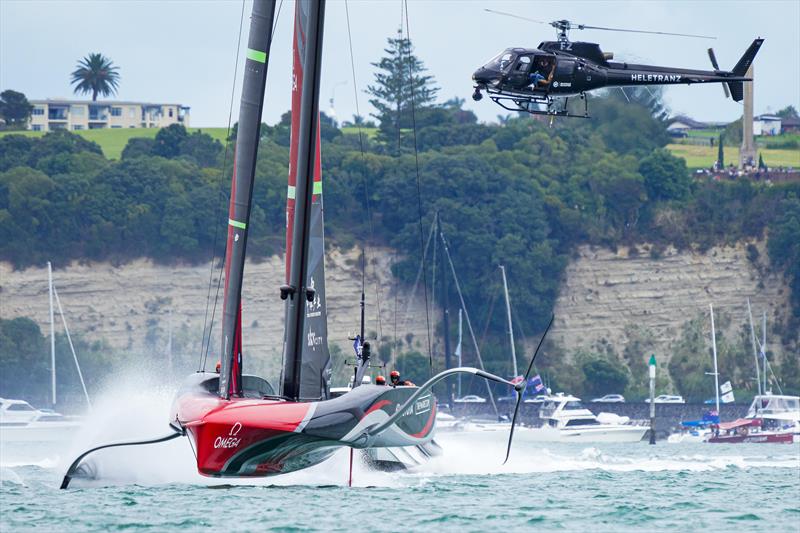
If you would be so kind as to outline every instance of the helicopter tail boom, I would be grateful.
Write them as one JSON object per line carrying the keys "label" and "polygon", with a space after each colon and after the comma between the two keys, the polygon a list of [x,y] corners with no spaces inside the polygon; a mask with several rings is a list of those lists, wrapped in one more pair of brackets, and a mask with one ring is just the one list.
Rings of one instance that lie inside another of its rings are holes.
{"label": "helicopter tail boom", "polygon": [[[731,72],[735,77],[742,77],[746,75],[752,63],[764,40],[758,37],[753,42],[744,53]],[[732,99],[737,102],[742,101],[744,96],[744,86],[742,81],[730,81],[726,83],[730,91]]]}

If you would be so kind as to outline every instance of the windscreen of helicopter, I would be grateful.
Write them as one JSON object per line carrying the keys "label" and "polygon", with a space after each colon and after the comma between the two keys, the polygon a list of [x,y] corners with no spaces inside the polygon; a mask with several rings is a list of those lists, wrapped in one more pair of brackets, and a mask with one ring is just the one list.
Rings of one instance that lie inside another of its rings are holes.
{"label": "windscreen of helicopter", "polygon": [[497,55],[486,64],[484,68],[504,73],[506,73],[512,65],[515,56],[516,55],[508,51],[504,51]]}

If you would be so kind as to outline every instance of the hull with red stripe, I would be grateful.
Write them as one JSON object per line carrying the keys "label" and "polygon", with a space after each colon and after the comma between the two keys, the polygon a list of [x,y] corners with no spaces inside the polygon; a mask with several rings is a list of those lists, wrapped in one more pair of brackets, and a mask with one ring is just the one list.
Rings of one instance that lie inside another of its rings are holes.
{"label": "hull with red stripe", "polygon": [[709,438],[707,442],[712,443],[780,443],[789,444],[793,443],[793,435],[790,433],[760,433],[756,432],[745,435],[722,435]]}
{"label": "hull with red stripe", "polygon": [[[293,402],[275,398],[262,398],[263,391],[248,390],[248,375],[244,379],[244,396],[225,400],[216,395],[218,374],[199,373],[192,376],[180,391],[173,408],[172,423],[183,427],[194,442],[198,471],[203,475],[219,477],[239,477],[268,476],[296,471],[322,462],[342,446],[361,447],[364,431],[386,420],[404,404],[418,388],[363,385],[335,399],[315,402]],[[435,398],[429,393],[415,401],[395,423],[370,443],[371,447],[411,446],[429,442],[433,436],[436,409]]]}

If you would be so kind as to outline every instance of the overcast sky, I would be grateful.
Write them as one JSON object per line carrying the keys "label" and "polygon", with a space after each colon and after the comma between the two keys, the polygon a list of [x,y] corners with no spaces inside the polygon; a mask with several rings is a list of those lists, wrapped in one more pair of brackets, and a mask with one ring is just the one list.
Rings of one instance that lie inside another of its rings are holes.
{"label": "overcast sky", "polygon": [[[417,53],[438,82],[442,101],[457,95],[484,121],[493,121],[502,110],[487,99],[477,103],[470,100],[472,71],[504,48],[514,46],[535,47],[540,41],[555,39],[552,27],[485,13],[487,7],[547,21],[566,18],[575,22],[601,26],[715,35],[716,41],[595,31],[573,31],[570,38],[600,43],[603,50],[614,52],[617,59],[688,68],[710,68],[705,48],[713,45],[722,69],[730,69],[756,36],[767,39],[756,60],[755,113],[777,110],[790,104],[800,109],[800,0],[754,1],[521,1],[410,0],[409,5],[410,34]],[[0,0],[0,90],[11,88],[25,93],[30,98],[71,97],[69,76],[78,59],[90,52],[103,52],[120,67],[121,81],[118,99],[154,102],[175,102],[191,106],[192,126],[226,126],[228,118],[242,0],[94,0],[90,1],[42,0]],[[372,81],[374,69],[370,64],[382,56],[387,37],[395,35],[400,22],[400,0],[349,0],[359,104],[364,115],[373,111],[363,90]],[[332,95],[339,119],[350,119],[356,108],[343,0],[329,0],[326,17],[321,109],[328,111]],[[272,124],[290,106],[292,2],[285,1],[280,12],[271,58],[264,120]],[[741,114],[741,105],[725,99],[719,85],[669,87],[665,93],[672,113],[684,113],[701,120],[733,120]],[[251,1],[245,1],[245,17],[242,41],[246,43]],[[238,101],[242,72],[238,69],[233,121],[238,116]]]}

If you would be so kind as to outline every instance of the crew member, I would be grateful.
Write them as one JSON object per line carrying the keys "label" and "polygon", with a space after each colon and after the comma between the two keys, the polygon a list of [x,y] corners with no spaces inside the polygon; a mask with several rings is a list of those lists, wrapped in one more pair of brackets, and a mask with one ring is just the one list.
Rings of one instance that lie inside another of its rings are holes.
{"label": "crew member", "polygon": [[400,382],[400,375],[399,371],[395,370],[392,370],[390,374],[390,379],[392,387],[397,387],[398,385],[402,385],[404,384]]}
{"label": "crew member", "polygon": [[380,375],[378,375],[375,379],[375,384],[378,385],[384,386],[386,385],[386,381],[384,376]]}
{"label": "crew member", "polygon": [[529,78],[531,87],[534,89],[541,85],[549,85],[553,78],[554,72],[554,64],[551,64],[550,59],[545,57],[537,61],[538,65],[535,71],[531,73]]}
{"label": "crew member", "polygon": [[221,362],[218,360],[216,364],[215,371],[215,372],[219,374],[221,370]]}

